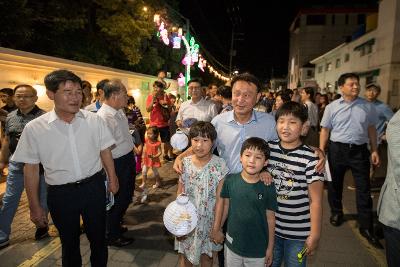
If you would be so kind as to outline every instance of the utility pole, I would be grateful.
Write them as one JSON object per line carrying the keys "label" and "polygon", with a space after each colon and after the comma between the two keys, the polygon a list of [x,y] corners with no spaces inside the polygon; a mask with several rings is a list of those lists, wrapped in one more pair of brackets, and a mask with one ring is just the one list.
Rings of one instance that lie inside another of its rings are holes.
{"label": "utility pole", "polygon": [[236,51],[233,50],[234,46],[234,27],[232,27],[231,39],[231,43],[229,53],[230,57],[229,64],[229,76],[231,79],[232,75],[232,62],[234,54],[236,55]]}
{"label": "utility pole", "polygon": [[239,32],[240,33],[235,32],[235,28],[233,25],[232,27],[231,42],[229,54],[230,57],[229,62],[229,76],[231,79],[232,75],[233,57],[236,56],[237,52],[234,48],[234,42],[237,41],[243,41],[243,33]]}

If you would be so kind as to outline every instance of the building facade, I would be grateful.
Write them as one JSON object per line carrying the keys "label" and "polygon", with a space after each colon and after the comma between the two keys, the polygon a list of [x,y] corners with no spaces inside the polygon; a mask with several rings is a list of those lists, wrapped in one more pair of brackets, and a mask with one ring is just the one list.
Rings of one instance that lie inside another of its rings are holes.
{"label": "building facade", "polygon": [[400,108],[400,3],[396,0],[384,0],[379,2],[379,12],[377,18],[377,24],[375,28],[368,28],[365,34],[349,42],[343,43],[322,55],[310,61],[315,67],[315,79],[321,89],[328,91],[337,92],[337,80],[340,75],[347,72],[355,72],[360,76],[361,94],[364,95],[365,85],[372,83],[378,83],[381,87],[382,91],[379,98],[393,108]]}
{"label": "building facade", "polygon": [[301,9],[293,21],[289,30],[290,34],[289,60],[288,65],[288,87],[292,89],[303,86],[304,81],[313,79],[315,70],[314,66],[310,64],[311,60],[328,51],[349,39],[353,36],[359,34],[362,25],[365,25],[366,17],[377,12],[377,8],[372,8],[364,7],[362,8],[321,8]]}
{"label": "building facade", "polygon": [[[145,102],[148,94],[152,92],[152,83],[158,78],[154,76],[131,72],[102,66],[54,57],[16,50],[0,47],[0,88],[8,87],[13,88],[19,84],[28,84],[33,86],[38,92],[38,106],[47,111],[53,108],[53,102],[49,100],[45,93],[44,80],[45,75],[54,70],[59,69],[67,69],[78,75],[82,80],[86,80],[90,82],[92,86],[92,92],[96,92],[96,86],[97,82],[103,79],[107,79],[116,78],[121,80],[127,88],[128,94],[134,96],[136,103],[144,114],[146,116]],[[176,80],[166,79],[171,85],[168,92],[179,93],[184,96],[184,88],[179,88]]]}

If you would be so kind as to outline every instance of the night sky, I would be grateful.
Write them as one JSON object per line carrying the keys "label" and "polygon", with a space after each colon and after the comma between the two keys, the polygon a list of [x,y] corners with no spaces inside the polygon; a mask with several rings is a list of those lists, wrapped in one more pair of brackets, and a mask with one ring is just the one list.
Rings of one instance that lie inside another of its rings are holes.
{"label": "night sky", "polygon": [[[232,21],[236,26],[236,31],[244,34],[234,36],[240,40],[236,40],[233,44],[238,53],[233,59],[233,66],[238,68],[240,72],[249,71],[255,74],[263,80],[267,80],[272,74],[276,77],[283,77],[287,74],[289,43],[289,28],[300,7],[329,7],[338,6],[370,3],[374,4],[378,0],[349,0],[345,1],[339,0],[262,0],[258,1],[250,0],[186,0],[180,2],[180,9],[182,14],[189,19],[197,38],[205,49],[218,61],[229,68],[229,50],[231,41]],[[221,66],[219,70],[225,70]],[[215,67],[219,66],[214,62]]]}

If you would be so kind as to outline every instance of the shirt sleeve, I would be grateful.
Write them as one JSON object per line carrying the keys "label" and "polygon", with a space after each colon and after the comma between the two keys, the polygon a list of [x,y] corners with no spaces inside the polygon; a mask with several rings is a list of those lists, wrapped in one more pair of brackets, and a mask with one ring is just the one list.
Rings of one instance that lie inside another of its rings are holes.
{"label": "shirt sleeve", "polygon": [[218,116],[218,109],[216,104],[214,103],[212,103],[211,106],[211,115],[210,113],[212,120],[217,114]]}
{"label": "shirt sleeve", "polygon": [[232,179],[231,175],[228,175],[227,178],[226,178],[221,191],[220,196],[220,197],[225,198],[230,198],[229,187],[230,182],[231,184],[231,179]]}
{"label": "shirt sleeve", "polygon": [[383,109],[383,114],[386,119],[386,121],[390,121],[390,120],[393,116],[394,114],[392,110],[387,106],[385,105]]}
{"label": "shirt sleeve", "polygon": [[316,172],[315,167],[317,164],[319,159],[318,158],[314,158],[314,159],[309,161],[306,166],[306,180],[307,184],[310,184],[316,181],[324,181],[324,173],[320,173]]}
{"label": "shirt sleeve", "polygon": [[153,98],[152,94],[149,94],[146,100],[146,107],[150,105],[150,104],[153,100]]}
{"label": "shirt sleeve", "polygon": [[5,131],[5,135],[8,136],[9,136],[9,122],[10,118],[11,117],[7,116],[5,121],[5,125],[4,127]]}
{"label": "shirt sleeve", "polygon": [[229,170],[226,164],[224,159],[220,158],[219,157],[220,167],[220,176],[218,178],[218,182],[222,180],[229,172]]}
{"label": "shirt sleeve", "polygon": [[134,130],[132,134],[134,144],[137,145],[141,145],[142,143],[140,137],[140,136],[137,130]]}
{"label": "shirt sleeve", "polygon": [[181,106],[178,111],[178,113],[176,117],[176,120],[174,121],[182,121],[182,106]]}
{"label": "shirt sleeve", "polygon": [[325,107],[325,108],[323,116],[320,123],[321,127],[328,128],[328,129],[332,129],[332,120],[331,115],[332,117],[331,110],[331,104],[330,104]]}
{"label": "shirt sleeve", "polygon": [[99,128],[100,148],[102,150],[104,150],[116,143],[106,123],[102,118],[98,117]]}
{"label": "shirt sleeve", "polygon": [[266,202],[266,209],[275,211],[278,209],[277,198],[276,189],[274,184],[273,183],[267,186],[266,185],[267,198],[265,198]]}
{"label": "shirt sleeve", "polygon": [[375,126],[378,122],[379,118],[378,120],[378,113],[374,105],[369,103],[368,103],[370,108],[370,112],[368,116],[369,122],[369,126]]}
{"label": "shirt sleeve", "polygon": [[123,142],[123,138],[118,138],[123,135],[122,134],[119,127],[118,128],[118,123],[114,116],[108,113],[103,115],[105,116],[101,118],[105,121],[105,122],[114,140],[119,140],[121,141],[118,143],[115,141],[115,144],[118,145]]}
{"label": "shirt sleeve", "polygon": [[40,163],[40,158],[37,146],[37,143],[30,127],[29,126],[29,122],[25,127],[22,133],[15,151],[11,159],[12,161],[25,163],[32,164],[36,164]]}

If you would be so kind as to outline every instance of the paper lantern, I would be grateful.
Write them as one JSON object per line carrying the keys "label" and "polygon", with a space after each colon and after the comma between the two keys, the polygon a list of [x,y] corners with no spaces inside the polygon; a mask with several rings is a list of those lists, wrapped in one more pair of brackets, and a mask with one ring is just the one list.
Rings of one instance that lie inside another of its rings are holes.
{"label": "paper lantern", "polygon": [[170,203],[164,211],[163,220],[165,226],[169,232],[178,237],[186,235],[193,231],[197,224],[197,213],[196,208],[190,200],[188,196],[182,194],[177,197],[177,199]]}

